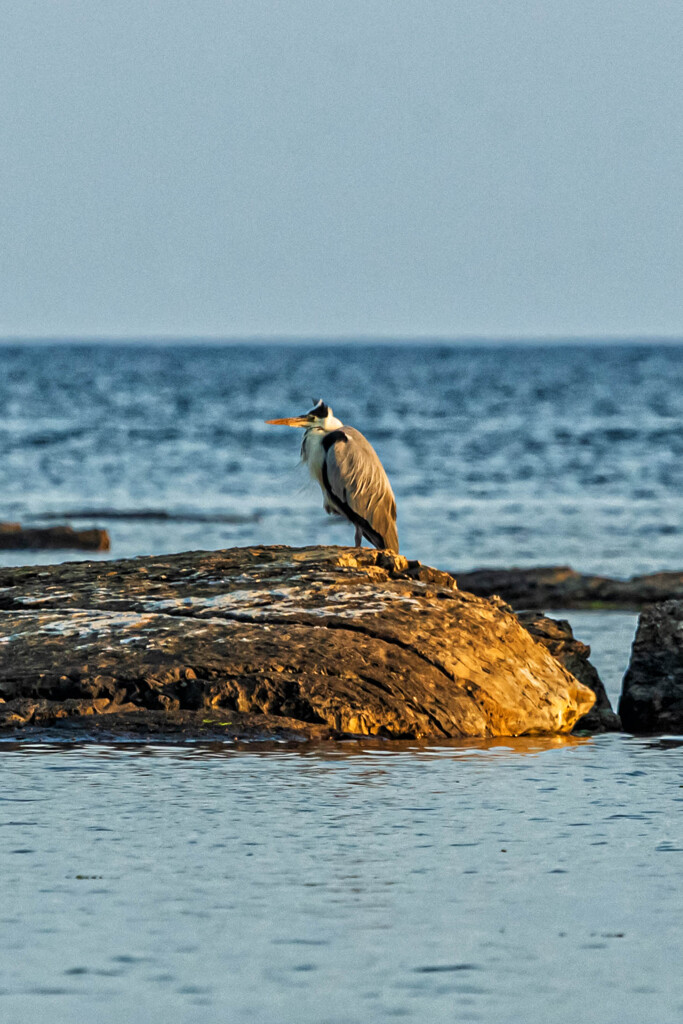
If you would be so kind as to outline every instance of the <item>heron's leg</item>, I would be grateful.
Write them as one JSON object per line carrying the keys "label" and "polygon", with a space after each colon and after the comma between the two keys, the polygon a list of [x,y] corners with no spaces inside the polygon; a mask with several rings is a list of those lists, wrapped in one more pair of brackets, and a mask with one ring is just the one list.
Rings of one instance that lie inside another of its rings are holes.
{"label": "heron's leg", "polygon": [[355,526],[355,547],[362,547],[362,531],[359,526]]}

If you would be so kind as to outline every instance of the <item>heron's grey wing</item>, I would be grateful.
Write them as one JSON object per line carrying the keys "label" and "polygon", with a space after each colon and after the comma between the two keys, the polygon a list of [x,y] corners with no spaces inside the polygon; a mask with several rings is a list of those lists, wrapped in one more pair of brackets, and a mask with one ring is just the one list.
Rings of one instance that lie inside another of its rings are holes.
{"label": "heron's grey wing", "polygon": [[388,478],[376,453],[364,436],[357,430],[346,426],[325,437],[326,452],[323,467],[323,484],[328,496],[348,519],[361,529],[367,540],[378,548],[387,548],[398,553],[398,537],[396,527],[396,503]]}

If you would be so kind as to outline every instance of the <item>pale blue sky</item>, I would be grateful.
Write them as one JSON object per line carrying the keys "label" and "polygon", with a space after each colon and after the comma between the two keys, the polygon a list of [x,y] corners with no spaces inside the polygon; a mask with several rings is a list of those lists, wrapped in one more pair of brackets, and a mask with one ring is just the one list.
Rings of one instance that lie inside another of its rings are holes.
{"label": "pale blue sky", "polygon": [[683,335],[683,2],[677,0],[135,0],[5,0],[0,8],[0,335],[302,335],[452,336]]}

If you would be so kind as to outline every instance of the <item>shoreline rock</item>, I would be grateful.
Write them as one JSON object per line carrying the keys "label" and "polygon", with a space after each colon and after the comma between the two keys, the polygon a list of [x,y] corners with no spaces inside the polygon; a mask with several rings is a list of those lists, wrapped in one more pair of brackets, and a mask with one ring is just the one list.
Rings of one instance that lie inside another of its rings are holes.
{"label": "shoreline rock", "polygon": [[50,527],[22,527],[20,523],[0,522],[0,550],[38,550],[51,549],[105,551],[110,550],[110,539],[106,530],[97,528],[76,530],[66,524]]}
{"label": "shoreline rock", "polygon": [[683,600],[670,600],[644,609],[640,616],[632,650],[631,660],[623,681],[619,712],[626,730],[636,733],[683,733]]}
{"label": "shoreline rock", "polygon": [[105,562],[0,569],[0,719],[9,728],[95,716],[199,712],[228,723],[239,712],[241,727],[275,735],[291,727],[304,736],[364,734],[417,739],[568,733],[595,702],[594,694],[536,641],[501,600],[480,598],[458,589],[451,575],[375,549],[258,547]]}
{"label": "shoreline rock", "polygon": [[483,597],[498,595],[516,609],[590,609],[639,610],[642,606],[675,598],[683,598],[683,572],[677,571],[652,573],[623,580],[579,573],[567,566],[498,569],[486,568],[463,573],[453,573],[461,588]]}

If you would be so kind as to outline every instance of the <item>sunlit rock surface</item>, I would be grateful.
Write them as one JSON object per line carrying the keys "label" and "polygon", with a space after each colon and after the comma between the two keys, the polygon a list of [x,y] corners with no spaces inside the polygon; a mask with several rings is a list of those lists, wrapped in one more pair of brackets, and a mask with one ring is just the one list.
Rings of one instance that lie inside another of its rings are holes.
{"label": "sunlit rock surface", "polygon": [[425,738],[568,732],[593,704],[594,695],[536,642],[501,601],[484,599],[459,591],[452,577],[397,556],[368,549],[259,547],[192,553],[106,563],[81,563],[0,570],[0,710],[6,725],[50,722],[60,718],[108,714],[124,725],[128,716],[165,713],[169,722],[188,714],[233,733],[256,728],[265,733],[297,728],[302,734],[355,733]]}
{"label": "sunlit rock surface", "polygon": [[629,667],[624,678],[619,710],[625,730],[638,733],[661,732],[683,733],[683,600],[671,600],[646,608],[640,615]]}

